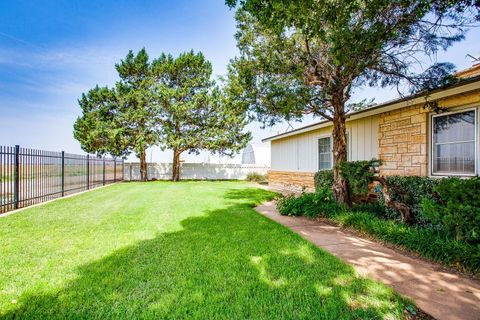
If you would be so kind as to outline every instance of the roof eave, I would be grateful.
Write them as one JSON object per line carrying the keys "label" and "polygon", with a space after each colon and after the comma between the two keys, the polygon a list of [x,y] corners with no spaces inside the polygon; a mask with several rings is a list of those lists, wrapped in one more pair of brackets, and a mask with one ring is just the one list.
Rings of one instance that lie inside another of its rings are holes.
{"label": "roof eave", "polygon": [[[428,93],[428,97],[426,97],[427,93],[423,92],[403,98],[393,100],[374,106],[370,108],[350,113],[347,121],[354,120],[409,106],[428,101],[432,101],[454,95],[480,89],[480,75],[472,78],[464,80],[457,84],[442,88],[437,89]],[[261,142],[267,142],[284,138],[295,135],[329,126],[330,126],[332,121],[324,120],[319,122],[295,129],[287,132],[264,138]]]}

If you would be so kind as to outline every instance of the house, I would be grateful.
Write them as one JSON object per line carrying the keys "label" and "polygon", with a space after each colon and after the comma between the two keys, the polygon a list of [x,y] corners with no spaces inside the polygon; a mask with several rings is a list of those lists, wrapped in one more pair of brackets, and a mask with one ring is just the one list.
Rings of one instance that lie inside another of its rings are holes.
{"label": "house", "polygon": [[[380,104],[370,108],[351,113],[347,121],[347,144],[349,161],[377,159],[381,159],[383,164],[380,169],[380,175],[423,176],[476,176],[479,172],[479,160],[480,138],[478,120],[480,109],[480,64],[477,64],[457,74],[461,81],[451,86],[433,91],[427,95],[423,94],[414,95]],[[314,184],[314,175],[316,171],[331,169],[333,160],[332,151],[332,124],[329,120],[316,123],[263,139],[271,142],[271,169],[269,173],[269,183],[273,185],[289,185],[312,188]],[[443,112],[437,113],[425,108],[426,101],[437,101]]]}

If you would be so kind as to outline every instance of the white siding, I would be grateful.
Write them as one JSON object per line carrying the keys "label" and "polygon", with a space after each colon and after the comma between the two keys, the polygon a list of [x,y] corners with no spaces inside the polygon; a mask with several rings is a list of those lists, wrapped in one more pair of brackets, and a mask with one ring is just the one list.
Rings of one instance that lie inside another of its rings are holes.
{"label": "white siding", "polygon": [[[332,127],[327,127],[300,134],[287,137],[283,139],[275,140],[271,141],[271,170],[282,171],[316,172],[318,169],[318,138],[331,135]],[[373,158],[378,158],[378,116],[373,116],[347,122],[347,130],[350,141],[349,160],[369,160]]]}

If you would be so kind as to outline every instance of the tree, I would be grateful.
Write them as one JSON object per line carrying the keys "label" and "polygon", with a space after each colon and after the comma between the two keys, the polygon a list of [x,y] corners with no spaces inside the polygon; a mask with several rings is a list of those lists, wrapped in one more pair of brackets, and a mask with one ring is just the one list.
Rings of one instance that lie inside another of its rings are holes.
{"label": "tree", "polygon": [[90,153],[97,153],[99,156],[108,153],[118,157],[127,155],[123,146],[121,146],[122,140],[113,128],[117,127],[116,120],[117,122],[116,111],[118,107],[115,90],[105,87],[97,86],[81,96],[78,102],[82,110],[82,116],[78,118],[74,125],[74,136],[81,144],[83,150]]}
{"label": "tree", "polygon": [[141,181],[147,181],[146,149],[156,144],[159,136],[158,119],[158,109],[153,98],[153,86],[155,81],[148,55],[144,48],[135,55],[131,50],[127,55],[125,59],[115,66],[120,78],[116,84],[115,88],[97,87],[82,95],[79,104],[82,109],[82,116],[78,118],[74,126],[74,136],[81,144],[83,150],[101,155],[107,153],[117,156],[125,156],[133,152],[140,160]]}
{"label": "tree", "polygon": [[247,123],[245,111],[235,107],[231,99],[211,80],[212,72],[212,67],[210,62],[206,60],[202,53],[195,53],[191,51],[181,54],[175,58],[170,55],[163,54],[151,64],[157,82],[155,93],[160,111],[160,145],[164,148],[173,149],[173,167],[172,180],[177,182],[180,178],[180,155],[184,152],[197,153],[201,150],[207,150],[211,152],[232,155],[244,147],[250,139],[250,133],[242,132]]}
{"label": "tree", "polygon": [[256,119],[271,125],[282,120],[299,119],[307,113],[333,122],[334,194],[336,201],[350,204],[347,182],[340,176],[338,164],[347,160],[345,123],[349,112],[356,105],[350,101],[353,88],[366,85],[395,86],[400,90],[404,85],[413,92],[447,77],[453,70],[453,65],[446,63],[436,63],[423,72],[415,72],[426,68],[417,60],[423,55],[434,57],[438,50],[445,49],[464,38],[465,27],[474,20],[475,1],[391,0],[356,0],[348,1],[326,0],[270,0],[226,0],[229,7],[237,7],[236,17],[238,30],[236,37],[241,56],[232,61],[228,77],[238,93],[237,97]]}

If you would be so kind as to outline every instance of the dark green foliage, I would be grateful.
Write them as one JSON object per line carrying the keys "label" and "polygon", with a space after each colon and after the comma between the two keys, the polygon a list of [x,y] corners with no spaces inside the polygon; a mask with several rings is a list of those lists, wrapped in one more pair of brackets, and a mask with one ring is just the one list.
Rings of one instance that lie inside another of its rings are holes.
{"label": "dark green foliage", "polygon": [[[390,195],[393,200],[404,203],[411,208],[413,219],[413,223],[425,227],[434,227],[429,219],[422,214],[421,203],[423,198],[432,199],[434,195],[434,187],[438,184],[440,180],[427,177],[411,176],[389,176],[385,178],[390,188]],[[385,206],[386,217],[391,219],[400,220],[400,215],[394,210]],[[381,194],[379,194],[381,203],[383,203],[383,198]]]}
{"label": "dark green foliage", "polygon": [[353,205],[350,209],[350,211],[355,212],[368,212],[373,214],[378,217],[383,218],[387,217],[386,216],[386,209],[384,205],[378,202],[370,202],[366,203],[362,203]]}
{"label": "dark green foliage", "polygon": [[424,216],[433,223],[439,225],[449,236],[459,240],[475,243],[480,243],[480,178],[465,179],[454,178],[442,179],[434,188],[436,199],[425,197],[421,205]]}
{"label": "dark green foliage", "polygon": [[314,178],[315,190],[326,188],[332,188],[334,181],[333,175],[333,171],[331,170],[323,170],[315,173]]}
{"label": "dark green foliage", "polygon": [[[430,0],[415,1],[395,0],[365,0],[347,1],[313,0],[290,1],[284,0],[227,0],[227,5],[236,9],[237,31],[235,36],[240,53],[239,57],[233,59],[229,68],[228,81],[238,105],[249,111],[251,117],[270,125],[283,120],[299,120],[306,114],[329,120],[335,124],[332,131],[334,164],[347,160],[345,123],[349,113],[360,106],[351,99],[355,88],[369,86],[396,87],[399,91],[405,89],[416,92],[433,89],[451,82],[453,67],[450,63],[436,63],[436,53],[464,39],[464,35],[478,8],[473,1],[457,0],[446,1]],[[350,203],[347,185],[335,165],[334,170],[335,183],[334,190],[335,199],[346,204]],[[426,69],[419,56],[430,57],[434,63]]]}
{"label": "dark green foliage", "polygon": [[78,101],[83,113],[76,121],[74,125],[74,136],[80,143],[84,151],[101,155],[107,153],[117,156],[126,156],[133,152],[140,159],[142,180],[146,180],[146,150],[158,142],[159,133],[158,120],[158,109],[154,101],[153,91],[154,80],[148,54],[144,48],[135,55],[131,50],[121,62],[115,65],[120,79],[113,88],[101,87],[97,86],[81,97]]}
{"label": "dark green foliage", "polygon": [[234,103],[229,97],[228,91],[220,89],[212,79],[212,65],[201,52],[195,53],[191,51],[175,56],[163,54],[152,62],[152,71],[156,79],[155,96],[157,103],[161,106],[159,114],[161,128],[159,141],[161,148],[173,149],[173,170],[172,179],[176,182],[180,177],[180,155],[185,152],[198,154],[202,150],[231,156],[243,149],[251,138],[251,133],[244,130],[248,122],[245,112]]}
{"label": "dark green foliage", "polygon": [[443,179],[433,179],[426,177],[387,177],[388,181],[393,187],[395,198],[411,206],[415,216],[415,224],[410,226],[398,221],[396,213],[393,213],[380,202],[355,205],[348,210],[337,204],[332,197],[331,188],[318,188],[316,193],[304,193],[298,197],[292,195],[278,199],[278,209],[281,214],[287,215],[315,217],[320,216],[326,217],[344,226],[353,228],[381,240],[404,248],[417,253],[425,257],[457,269],[474,273],[480,273],[480,243],[479,239],[480,215],[480,178],[464,179],[453,178]]}
{"label": "dark green foliage", "polygon": [[463,271],[468,271],[476,274],[480,273],[480,245],[476,244],[472,244],[447,237],[434,230],[405,225],[405,224],[395,221],[381,219],[370,213],[364,212],[348,212],[334,217],[333,220],[346,227],[351,227],[363,233],[369,234],[379,240],[400,246],[406,249],[420,254],[425,257]]}
{"label": "dark green foliage", "polygon": [[247,174],[245,181],[258,182],[264,182],[267,180],[267,176],[263,174],[255,173],[257,172],[254,172]]}
{"label": "dark green foliage", "polygon": [[344,179],[347,181],[352,195],[357,195],[359,196],[368,194],[369,190],[369,185],[372,181],[373,176],[375,175],[376,169],[380,165],[380,161],[375,159],[370,160],[358,161],[347,161],[339,163],[340,172]]}
{"label": "dark green foliage", "polygon": [[304,212],[302,204],[301,196],[297,198],[294,194],[284,195],[281,194],[276,197],[276,206],[280,214],[284,215],[295,216],[299,216],[304,215]]}
{"label": "dark green foliage", "polygon": [[314,193],[302,193],[298,198],[294,195],[280,196],[277,199],[277,208],[282,215],[298,216],[303,215],[309,217],[316,217],[321,216],[326,217],[330,217],[342,211],[343,207],[336,202],[333,197],[331,188],[320,188]]}

